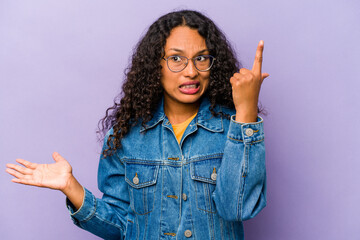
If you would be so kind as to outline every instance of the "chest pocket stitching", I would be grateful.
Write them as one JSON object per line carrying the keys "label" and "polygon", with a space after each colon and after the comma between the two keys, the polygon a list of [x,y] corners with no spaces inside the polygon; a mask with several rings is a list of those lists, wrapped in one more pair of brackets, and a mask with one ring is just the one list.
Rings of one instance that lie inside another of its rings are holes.
{"label": "chest pocket stitching", "polygon": [[220,160],[223,156],[223,153],[214,153],[214,154],[203,156],[193,158],[189,159],[189,162],[187,163],[191,163],[199,161],[208,160],[215,159],[219,159],[220,157]]}
{"label": "chest pocket stitching", "polygon": [[[154,165],[140,164],[126,164],[125,171],[125,179],[128,184],[135,188],[141,188],[149,186],[156,184],[159,167],[159,165],[155,166]],[[134,184],[132,180],[136,173],[139,174],[139,182],[138,184]],[[150,170],[148,169],[153,168],[150,172],[151,173],[148,173],[144,170]],[[143,179],[145,175],[145,182]],[[143,183],[142,180],[144,181]]]}
{"label": "chest pocket stitching", "polygon": [[216,181],[211,179],[211,175],[212,174],[214,166],[217,170],[221,164],[221,158],[206,158],[202,161],[196,161],[190,163],[190,173],[191,179],[196,180],[192,183],[194,184],[196,199],[196,204],[198,209],[210,213],[216,213],[216,209],[214,204],[212,200],[212,194],[215,189]]}
{"label": "chest pocket stitching", "polygon": [[[136,214],[140,215],[144,215],[152,212],[154,206],[155,200],[155,195],[157,178],[159,169],[159,165],[137,164],[131,164],[127,163],[125,167],[125,180],[129,185],[130,203],[131,207]],[[132,180],[136,173],[138,174],[139,182],[138,184],[133,184]]]}

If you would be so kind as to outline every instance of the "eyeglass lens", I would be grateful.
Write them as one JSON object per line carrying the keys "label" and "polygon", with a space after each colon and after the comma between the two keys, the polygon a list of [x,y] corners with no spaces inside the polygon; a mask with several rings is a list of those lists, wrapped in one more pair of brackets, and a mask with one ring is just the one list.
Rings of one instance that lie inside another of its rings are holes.
{"label": "eyeglass lens", "polygon": [[[188,62],[190,59],[188,61],[188,58],[181,56],[170,56],[169,58],[168,56],[167,62],[169,69],[173,71],[180,71],[184,69],[187,66]],[[212,56],[208,56],[204,55],[206,56],[199,56],[193,59],[195,66],[199,71],[203,71],[210,70],[208,69],[212,66],[213,58]]]}

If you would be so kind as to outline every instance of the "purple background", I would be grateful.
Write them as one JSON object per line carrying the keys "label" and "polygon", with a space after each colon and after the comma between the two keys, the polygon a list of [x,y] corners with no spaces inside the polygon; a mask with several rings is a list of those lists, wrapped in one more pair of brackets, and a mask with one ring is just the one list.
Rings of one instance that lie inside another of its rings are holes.
{"label": "purple background", "polygon": [[178,3],[166,0],[156,1],[58,1],[50,0],[36,1],[0,0],[0,143],[2,172],[0,176],[1,219],[0,226],[0,239],[99,239],[73,225],[65,206],[65,198],[60,192],[15,184],[11,182],[11,176],[5,172],[5,164],[19,158],[41,163],[52,163],[52,151],[58,151],[72,164],[74,174],[79,181],[100,198],[100,193],[97,189],[97,169],[100,147],[95,134],[97,123],[120,90],[123,73],[134,46],[150,24],[160,16],[172,10],[188,8],[202,11],[212,18],[229,38],[245,67],[251,68],[258,40],[265,40],[263,71],[272,75],[264,82],[261,93],[261,101],[269,114],[265,117],[268,179],[268,206],[254,219],[245,222],[246,240],[360,239],[360,197],[359,128],[358,124],[359,112],[359,67],[360,3],[354,0],[334,1],[317,0],[295,1],[276,0],[268,1],[182,1]]}

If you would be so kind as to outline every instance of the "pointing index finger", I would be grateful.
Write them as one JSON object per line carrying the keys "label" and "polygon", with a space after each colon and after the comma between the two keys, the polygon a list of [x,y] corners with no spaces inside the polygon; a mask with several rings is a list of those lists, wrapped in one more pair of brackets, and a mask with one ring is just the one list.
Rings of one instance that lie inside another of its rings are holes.
{"label": "pointing index finger", "polygon": [[260,74],[261,72],[263,56],[264,42],[265,41],[261,40],[258,45],[257,48],[254,62],[252,70],[255,74],[256,73]]}

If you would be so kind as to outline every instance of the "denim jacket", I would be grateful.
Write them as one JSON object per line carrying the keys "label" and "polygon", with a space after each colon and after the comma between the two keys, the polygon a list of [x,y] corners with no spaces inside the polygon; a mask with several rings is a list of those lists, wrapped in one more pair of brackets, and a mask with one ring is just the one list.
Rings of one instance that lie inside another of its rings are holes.
{"label": "denim jacket", "polygon": [[[133,127],[122,141],[122,146],[114,155],[100,158],[98,174],[98,186],[103,195],[102,199],[96,198],[86,187],[83,204],[76,212],[70,201],[66,202],[72,218],[76,225],[105,239],[195,239],[199,240],[218,239],[244,239],[242,221],[256,216],[266,204],[266,177],[263,121],[259,116],[257,122],[242,124],[234,121],[234,110],[222,107],[216,109],[232,116],[230,120],[223,116],[213,117],[209,110],[210,102],[204,97],[197,115],[188,126],[179,144],[176,139],[171,125],[163,110],[162,103],[144,129],[140,124]],[[105,138],[105,142],[112,131],[111,129]]]}

